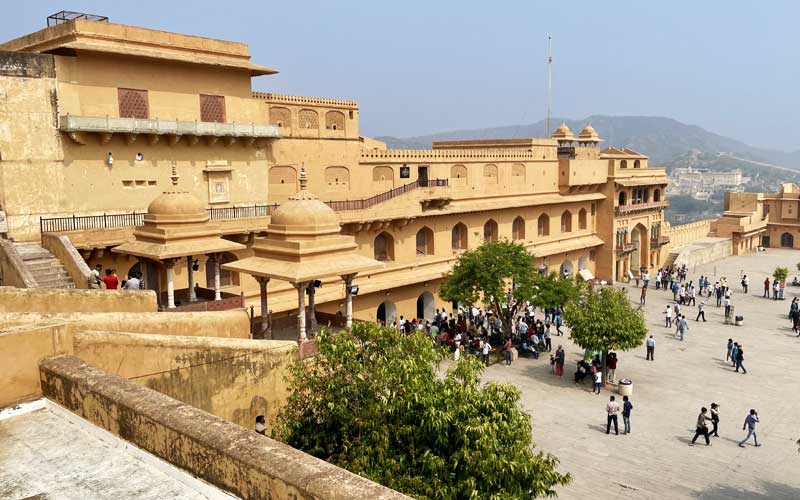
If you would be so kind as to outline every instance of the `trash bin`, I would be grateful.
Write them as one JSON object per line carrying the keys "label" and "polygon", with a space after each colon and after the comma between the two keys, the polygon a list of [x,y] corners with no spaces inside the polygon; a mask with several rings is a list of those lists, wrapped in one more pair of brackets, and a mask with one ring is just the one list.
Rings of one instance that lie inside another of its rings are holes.
{"label": "trash bin", "polygon": [[742,315],[739,315],[735,316],[735,325],[738,326],[742,326],[743,324],[743,317]]}
{"label": "trash bin", "polygon": [[632,396],[633,388],[633,382],[629,379],[621,379],[618,383],[618,390],[617,388],[619,394],[625,396]]}

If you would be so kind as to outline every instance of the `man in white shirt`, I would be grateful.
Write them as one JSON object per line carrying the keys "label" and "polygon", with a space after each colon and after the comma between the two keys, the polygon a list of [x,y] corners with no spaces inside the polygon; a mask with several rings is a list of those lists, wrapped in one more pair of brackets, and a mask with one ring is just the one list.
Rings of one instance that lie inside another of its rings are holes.
{"label": "man in white shirt", "polygon": [[665,326],[669,328],[673,327],[672,326],[672,306],[669,304],[667,304],[665,312]]}
{"label": "man in white shirt", "polygon": [[650,360],[653,361],[654,359],[654,355],[655,341],[652,335],[650,335],[646,341],[646,345],[647,351],[646,360]]}
{"label": "man in white shirt", "polygon": [[594,386],[594,393],[599,395],[601,390],[602,384],[602,372],[603,371],[599,370],[595,373]]}
{"label": "man in white shirt", "polygon": [[607,415],[607,429],[606,434],[610,434],[610,428],[613,421],[616,436],[619,435],[618,428],[618,418],[617,414],[621,411],[619,405],[615,400],[615,396],[611,396],[609,402],[606,407]]}

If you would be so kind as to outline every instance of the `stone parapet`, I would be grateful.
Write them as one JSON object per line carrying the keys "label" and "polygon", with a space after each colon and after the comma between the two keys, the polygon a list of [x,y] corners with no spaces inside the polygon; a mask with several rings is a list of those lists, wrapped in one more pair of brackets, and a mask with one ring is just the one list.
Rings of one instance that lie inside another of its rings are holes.
{"label": "stone parapet", "polygon": [[408,497],[271,439],[223,420],[152,390],[142,387],[92,366],[73,356],[61,356],[43,361],[40,365],[41,384],[45,397],[100,427],[220,488],[246,499],[307,500],[400,500]]}

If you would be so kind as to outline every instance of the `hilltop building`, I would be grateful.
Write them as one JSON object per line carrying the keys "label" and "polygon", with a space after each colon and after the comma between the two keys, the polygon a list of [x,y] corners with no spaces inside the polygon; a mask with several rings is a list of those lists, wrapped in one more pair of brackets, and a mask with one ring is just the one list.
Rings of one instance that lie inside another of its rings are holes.
{"label": "hilltop building", "polygon": [[[146,288],[156,290],[161,308],[175,310],[213,309],[215,299],[229,299],[229,307],[262,306],[262,283],[231,263],[258,255],[258,238],[273,233],[275,211],[300,191],[300,169],[307,171],[307,189],[328,205],[359,255],[382,262],[383,266],[360,273],[349,287],[340,276],[325,276],[316,285],[316,309],[322,313],[344,314],[348,288],[360,287],[352,305],[354,318],[392,322],[401,316],[431,319],[436,308],[446,306],[436,294],[442,277],[460,253],[488,240],[507,239],[521,242],[534,256],[534,265],[553,272],[618,281],[634,275],[640,268],[660,266],[669,237],[663,226],[667,178],[663,169],[650,168],[647,157],[629,149],[601,148],[601,136],[589,125],[576,136],[564,124],[549,138],[439,142],[427,150],[390,150],[382,143],[359,135],[359,107],[356,101],[253,92],[251,80],[277,71],[251,62],[247,45],[94,20],[72,19],[0,45],[0,93],[7,96],[0,109],[0,209],[4,215],[1,263],[3,285],[84,288],[91,267],[114,268],[121,278],[138,271]],[[172,169],[180,179],[180,188],[195,199],[185,213],[152,214],[152,202],[171,186]],[[273,322],[298,310],[297,288],[286,281],[271,281],[268,306]],[[179,253],[162,253],[154,244],[186,243]],[[189,245],[193,238],[214,241],[215,248]]]}

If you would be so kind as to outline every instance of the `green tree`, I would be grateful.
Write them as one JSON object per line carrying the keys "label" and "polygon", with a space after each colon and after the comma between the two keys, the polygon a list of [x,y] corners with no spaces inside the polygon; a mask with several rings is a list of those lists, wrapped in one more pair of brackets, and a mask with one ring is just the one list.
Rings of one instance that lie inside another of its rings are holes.
{"label": "green tree", "polygon": [[578,345],[585,349],[602,352],[603,383],[606,381],[608,352],[612,350],[629,350],[641,345],[647,334],[642,308],[633,308],[625,291],[609,287],[602,287],[598,289],[584,288],[576,299],[567,304],[564,313],[564,320],[570,327],[570,338]]}
{"label": "green tree", "polygon": [[776,267],[773,273],[773,277],[779,281],[785,281],[788,276],[789,273],[788,268],[784,267]]}
{"label": "green tree", "polygon": [[555,495],[554,487],[571,482],[571,476],[557,471],[558,459],[550,454],[533,452],[530,416],[519,407],[520,391],[512,385],[494,383],[482,384],[480,378],[483,366],[476,358],[467,355],[441,377],[438,366],[444,355],[423,334],[401,335],[394,329],[356,322],[351,332],[320,332],[317,337],[318,355],[310,362],[297,362],[290,369],[290,394],[287,404],[279,416],[275,436],[290,445],[396,490],[421,499],[527,499]]}
{"label": "green tree", "polygon": [[546,276],[540,274],[535,277],[534,282],[534,295],[531,303],[538,308],[547,308],[565,305],[577,297],[582,283],[577,285],[570,280],[562,278],[556,273],[552,273]]}
{"label": "green tree", "polygon": [[[487,310],[491,311],[502,321],[505,332],[510,332],[514,312],[518,310],[524,301],[532,299],[534,292],[534,281],[536,274],[532,264],[532,256],[519,244],[507,241],[486,242],[477,248],[461,254],[450,272],[444,275],[445,282],[441,285],[439,294],[442,299],[469,305],[482,302]],[[509,302],[509,294],[513,284],[513,300]]]}

